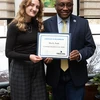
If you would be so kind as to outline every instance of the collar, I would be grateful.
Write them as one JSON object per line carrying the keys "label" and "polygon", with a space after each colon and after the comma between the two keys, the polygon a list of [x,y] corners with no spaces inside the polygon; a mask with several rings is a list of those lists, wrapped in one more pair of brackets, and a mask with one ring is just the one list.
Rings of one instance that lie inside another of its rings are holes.
{"label": "collar", "polygon": [[[60,24],[61,23],[63,19],[60,18],[62,17],[59,17],[58,13],[57,16],[57,24]],[[69,16],[67,19],[64,20],[69,23],[70,19],[70,18]]]}

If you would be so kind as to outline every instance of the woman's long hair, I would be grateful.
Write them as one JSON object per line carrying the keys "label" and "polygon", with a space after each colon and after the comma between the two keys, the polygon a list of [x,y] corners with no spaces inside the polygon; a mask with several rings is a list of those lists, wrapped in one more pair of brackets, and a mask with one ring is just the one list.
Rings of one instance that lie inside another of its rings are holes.
{"label": "woman's long hair", "polygon": [[[25,11],[27,6],[29,6],[31,4],[32,0],[23,0],[20,5],[19,8],[19,10],[16,16],[12,22],[10,23],[14,22],[18,24],[16,24],[19,29],[19,30],[24,31],[26,31],[26,27],[25,20],[26,11]],[[41,0],[39,0],[40,5],[39,10],[39,11],[35,17],[38,22],[38,29],[40,32],[44,30],[43,21],[42,16],[43,18],[43,4]]]}

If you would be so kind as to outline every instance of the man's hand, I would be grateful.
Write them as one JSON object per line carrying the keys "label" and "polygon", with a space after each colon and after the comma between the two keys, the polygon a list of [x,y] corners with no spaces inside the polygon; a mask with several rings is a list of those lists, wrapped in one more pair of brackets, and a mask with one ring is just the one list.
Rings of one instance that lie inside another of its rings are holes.
{"label": "man's hand", "polygon": [[74,60],[80,60],[80,54],[78,50],[74,50],[70,53],[70,57],[69,57],[71,61]]}

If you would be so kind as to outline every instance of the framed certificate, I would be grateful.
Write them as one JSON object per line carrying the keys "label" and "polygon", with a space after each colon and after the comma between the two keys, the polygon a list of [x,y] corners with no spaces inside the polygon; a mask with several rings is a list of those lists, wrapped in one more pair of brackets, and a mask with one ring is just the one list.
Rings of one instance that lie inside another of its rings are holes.
{"label": "framed certificate", "polygon": [[38,50],[37,48],[38,51],[37,52],[38,56],[45,58],[47,57],[54,58],[68,58],[69,57],[70,43],[70,33],[38,33]]}

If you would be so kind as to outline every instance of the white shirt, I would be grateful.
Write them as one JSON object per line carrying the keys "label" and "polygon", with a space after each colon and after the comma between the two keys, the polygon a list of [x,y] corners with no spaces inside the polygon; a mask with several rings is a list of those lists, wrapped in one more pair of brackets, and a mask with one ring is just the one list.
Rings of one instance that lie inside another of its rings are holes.
{"label": "white shirt", "polygon": [[[58,29],[59,33],[62,33],[62,29],[63,25],[62,20],[57,13],[57,21]],[[68,31],[69,34],[70,21],[70,16],[67,20],[66,18],[66,22]]]}

